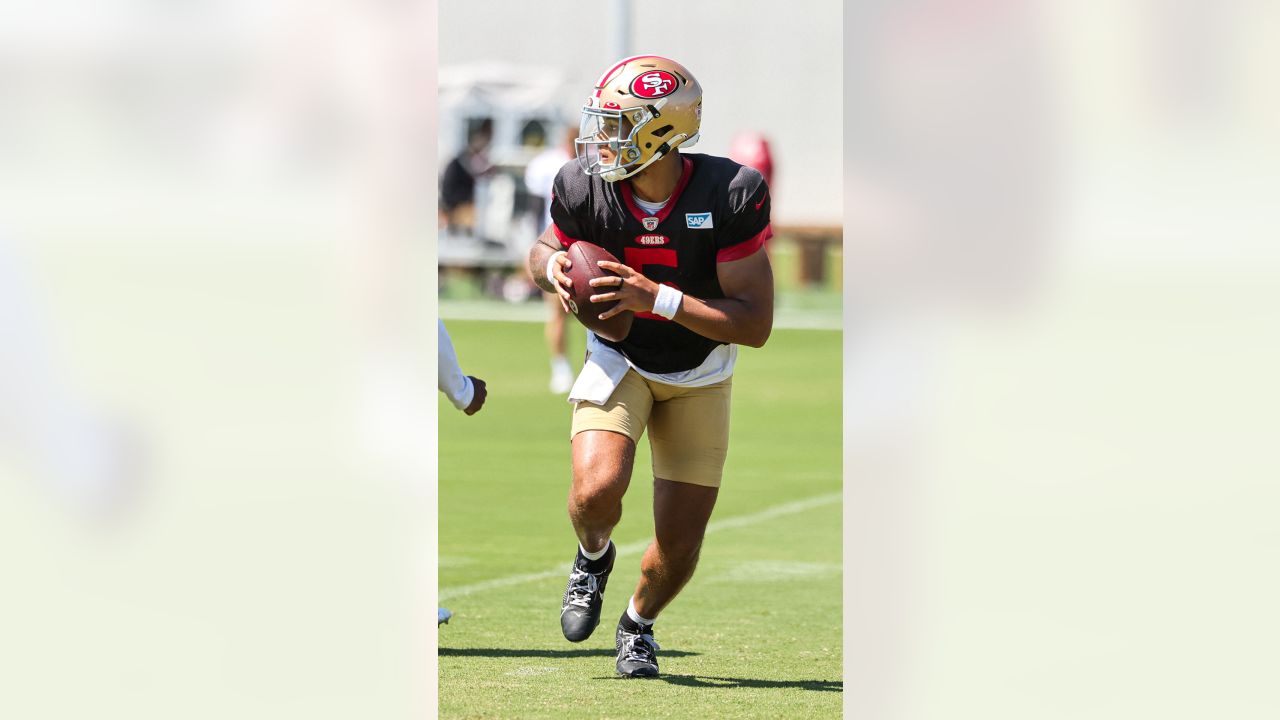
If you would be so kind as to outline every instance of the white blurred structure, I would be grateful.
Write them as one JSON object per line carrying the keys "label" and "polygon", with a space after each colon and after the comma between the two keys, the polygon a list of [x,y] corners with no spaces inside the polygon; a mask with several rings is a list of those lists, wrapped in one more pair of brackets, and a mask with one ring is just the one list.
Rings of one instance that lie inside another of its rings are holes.
{"label": "white blurred structure", "polygon": [[557,136],[555,131],[569,121],[576,122],[577,117],[565,117],[566,110],[573,108],[569,97],[577,97],[565,85],[563,73],[548,67],[524,66],[507,63],[490,62],[478,64],[442,65],[438,71],[438,158],[448,158],[458,153],[466,143],[466,120],[473,118],[493,118],[494,136],[491,152],[496,162],[526,162],[540,147],[525,140],[531,134],[536,134],[540,142],[549,142]]}
{"label": "white blurred structure", "polygon": [[443,65],[439,71],[439,115],[438,154],[442,166],[465,146],[469,124],[486,118],[493,122],[493,142],[487,154],[494,171],[477,182],[474,232],[453,232],[443,227],[439,240],[438,253],[440,265],[483,268],[518,266],[537,236],[537,213],[523,184],[524,170],[532,158],[549,144],[557,143],[566,122],[577,120],[566,116],[566,109],[571,107],[562,74],[550,68],[493,62],[464,65]]}

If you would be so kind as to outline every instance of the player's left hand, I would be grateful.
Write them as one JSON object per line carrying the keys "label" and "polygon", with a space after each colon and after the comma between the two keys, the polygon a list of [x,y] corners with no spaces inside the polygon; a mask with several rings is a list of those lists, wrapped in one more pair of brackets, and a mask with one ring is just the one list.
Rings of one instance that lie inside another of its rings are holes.
{"label": "player's left hand", "polygon": [[474,392],[473,398],[470,404],[464,409],[464,413],[469,416],[473,415],[479,411],[483,406],[487,398],[487,387],[485,381],[473,376],[467,376],[472,380]]}
{"label": "player's left hand", "polygon": [[607,270],[617,273],[617,276],[609,276],[592,279],[590,285],[597,288],[616,286],[616,289],[591,296],[591,302],[607,302],[618,300],[617,305],[599,316],[601,320],[606,320],[624,311],[634,311],[647,312],[652,310],[659,288],[658,284],[628,266],[618,263],[601,260],[598,265]]}

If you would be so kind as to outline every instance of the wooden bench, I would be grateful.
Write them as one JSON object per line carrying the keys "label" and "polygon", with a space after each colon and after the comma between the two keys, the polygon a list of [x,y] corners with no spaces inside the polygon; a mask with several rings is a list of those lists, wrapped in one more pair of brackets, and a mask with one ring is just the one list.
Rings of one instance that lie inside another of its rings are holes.
{"label": "wooden bench", "polygon": [[775,236],[795,244],[799,253],[798,272],[800,284],[807,287],[817,287],[826,283],[828,276],[828,260],[829,250],[842,245],[843,229],[838,225],[776,225],[774,229]]}

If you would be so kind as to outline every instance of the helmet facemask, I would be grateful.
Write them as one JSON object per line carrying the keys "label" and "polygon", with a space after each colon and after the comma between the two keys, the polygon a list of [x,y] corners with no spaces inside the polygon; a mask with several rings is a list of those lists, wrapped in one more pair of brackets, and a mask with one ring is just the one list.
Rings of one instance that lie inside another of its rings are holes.
{"label": "helmet facemask", "polygon": [[580,132],[575,144],[577,157],[584,172],[612,182],[634,176],[678,147],[688,147],[696,142],[701,122],[702,91],[697,82],[684,67],[666,58],[652,55],[641,55],[622,60],[604,73],[595,85],[595,92],[582,109]]}
{"label": "helmet facemask", "polygon": [[652,156],[640,146],[640,137],[655,117],[654,112],[647,108],[609,109],[587,105],[582,108],[579,135],[575,142],[578,161],[585,172],[590,175],[599,175],[610,181],[626,177],[639,171],[626,172]]}

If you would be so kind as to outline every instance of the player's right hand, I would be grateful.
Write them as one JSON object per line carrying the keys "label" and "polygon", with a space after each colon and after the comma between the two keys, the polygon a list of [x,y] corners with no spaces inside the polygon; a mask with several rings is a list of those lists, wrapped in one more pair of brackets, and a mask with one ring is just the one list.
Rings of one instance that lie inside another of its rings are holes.
{"label": "player's right hand", "polygon": [[565,251],[559,251],[553,255],[554,261],[554,266],[552,270],[552,276],[555,282],[555,289],[559,297],[563,309],[566,313],[570,312],[568,302],[572,298],[566,288],[572,287],[572,280],[564,273],[573,265]]}
{"label": "player's right hand", "polygon": [[473,384],[473,398],[470,404],[464,409],[464,413],[469,416],[473,415],[480,410],[483,406],[487,397],[486,382],[473,376],[468,376]]}

